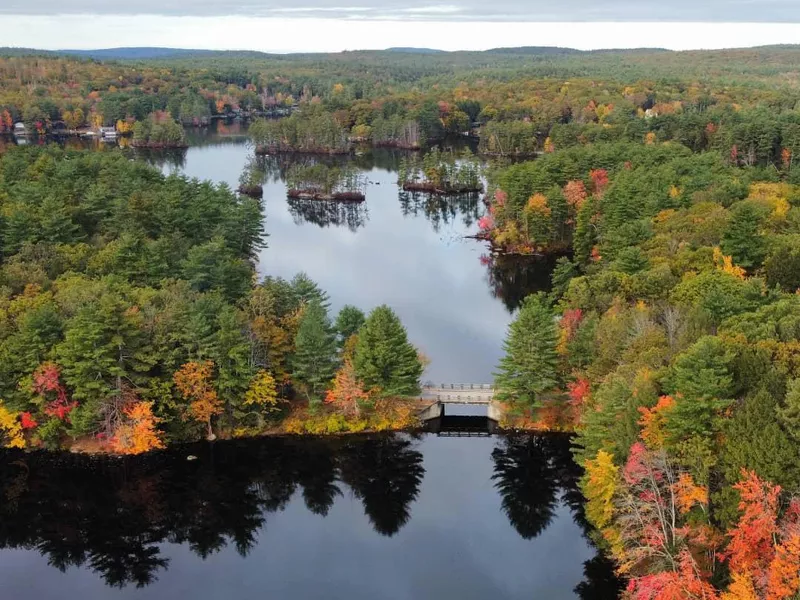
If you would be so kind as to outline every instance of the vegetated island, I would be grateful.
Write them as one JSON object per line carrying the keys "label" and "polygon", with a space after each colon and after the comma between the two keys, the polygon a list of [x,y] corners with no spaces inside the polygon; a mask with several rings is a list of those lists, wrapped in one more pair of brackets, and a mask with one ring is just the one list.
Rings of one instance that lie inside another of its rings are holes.
{"label": "vegetated island", "polygon": [[438,195],[453,195],[473,193],[479,193],[483,191],[480,164],[471,153],[467,152],[459,156],[452,152],[442,152],[437,147],[421,156],[417,154],[403,157],[400,162],[398,177],[398,183],[404,191],[428,193]]}
{"label": "vegetated island", "polygon": [[294,199],[348,202],[363,202],[366,198],[365,193],[366,185],[364,177],[354,168],[348,164],[342,167],[330,167],[324,164],[319,163],[311,165],[293,165],[288,171],[286,180],[288,197]]}

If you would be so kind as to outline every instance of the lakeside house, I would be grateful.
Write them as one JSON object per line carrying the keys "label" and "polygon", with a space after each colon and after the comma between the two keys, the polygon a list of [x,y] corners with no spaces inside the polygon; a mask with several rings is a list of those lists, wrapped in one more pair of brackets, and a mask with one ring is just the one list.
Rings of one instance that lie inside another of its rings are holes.
{"label": "lakeside house", "polygon": [[108,139],[116,139],[117,135],[116,129],[112,126],[113,127],[99,127],[98,133],[101,138]]}

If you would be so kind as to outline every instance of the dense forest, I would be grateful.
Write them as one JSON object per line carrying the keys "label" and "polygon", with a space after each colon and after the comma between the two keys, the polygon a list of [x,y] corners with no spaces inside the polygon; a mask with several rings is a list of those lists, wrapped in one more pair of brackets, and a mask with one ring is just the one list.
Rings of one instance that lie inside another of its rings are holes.
{"label": "dense forest", "polygon": [[481,225],[496,244],[518,252],[565,252],[552,273],[552,292],[526,298],[510,330],[496,380],[505,400],[536,427],[575,429],[576,459],[587,468],[583,488],[588,500],[587,513],[630,582],[632,598],[794,598],[798,592],[800,561],[800,431],[796,417],[800,400],[799,348],[800,284],[800,188],[786,148],[782,164],[749,164],[727,151],[694,152],[683,143],[644,141],[640,142],[594,143],[558,150],[539,159],[494,171],[491,206]]}
{"label": "dense forest", "polygon": [[4,445],[55,447],[87,439],[117,452],[138,452],[163,446],[167,441],[256,433],[272,426],[289,431],[334,432],[397,427],[411,422],[410,410],[394,398],[415,395],[424,364],[395,314],[385,305],[366,315],[352,305],[344,307],[333,322],[328,313],[328,296],[302,273],[290,281],[268,277],[255,284],[254,257],[265,242],[261,206],[257,200],[237,195],[225,187],[163,174],[120,153],[68,152],[52,146],[45,149],[14,148],[0,156],[0,209],[3,213],[0,284],[0,424]]}
{"label": "dense forest", "polygon": [[328,55],[265,55],[225,52],[142,61],[101,62],[93,59],[0,50],[0,128],[10,131],[16,121],[42,133],[105,125],[129,132],[133,123],[146,121],[153,112],[185,124],[206,124],[210,118],[237,115],[252,116],[279,115],[295,109],[308,114],[304,118],[264,124],[256,129],[255,143],[265,148],[338,152],[347,150],[348,140],[415,149],[448,135],[475,132],[481,137],[480,152],[501,156],[529,155],[596,141],[640,141],[649,133],[656,141],[675,140],[696,150],[737,148],[739,160],[749,163],[779,162],[782,148],[797,149],[798,125],[794,111],[800,96],[794,83],[800,50],[793,47],[769,47],[760,49],[677,53],[658,51],[575,53],[539,53],[523,49],[422,55],[385,52],[350,52]]}

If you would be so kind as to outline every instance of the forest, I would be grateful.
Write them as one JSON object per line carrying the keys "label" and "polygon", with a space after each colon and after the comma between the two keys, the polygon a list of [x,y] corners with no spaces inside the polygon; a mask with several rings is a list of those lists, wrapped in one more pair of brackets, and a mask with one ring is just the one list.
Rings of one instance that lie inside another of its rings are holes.
{"label": "forest", "polygon": [[575,430],[575,457],[587,470],[581,486],[588,500],[587,515],[629,582],[630,598],[795,598],[800,588],[800,445],[797,415],[800,405],[800,307],[797,292],[800,287],[800,189],[790,147],[778,148],[779,163],[746,160],[726,146],[723,151],[655,139],[648,134],[639,142],[597,142],[554,151],[536,160],[496,169],[491,176],[491,205],[480,225],[494,244],[511,252],[556,254],[551,291],[525,298],[509,333],[495,383],[520,422],[537,428]]}
{"label": "forest", "polygon": [[424,359],[408,341],[404,327],[389,306],[379,306],[366,315],[356,307],[346,305],[333,319],[327,294],[301,272],[290,281],[268,277],[257,281],[253,259],[266,242],[260,202],[211,183],[165,175],[118,152],[67,151],[50,147],[10,149],[0,157],[0,209],[2,213],[2,265],[0,271],[0,429],[3,445],[15,447],[72,447],[132,454],[163,447],[171,441],[250,435],[272,429],[295,432],[337,432],[397,428],[413,423],[413,413],[401,398],[417,394]]}
{"label": "forest", "polygon": [[422,55],[372,51],[314,55],[267,55],[227,52],[149,60],[105,61],[20,50],[0,50],[0,131],[10,131],[16,121],[41,134],[69,131],[104,125],[129,134],[135,123],[169,118],[176,123],[199,126],[221,116],[270,117],[289,113],[304,113],[302,118],[261,121],[253,132],[254,143],[264,150],[340,153],[349,151],[352,143],[417,149],[450,135],[474,135],[480,138],[479,152],[490,156],[523,157],[593,142],[640,141],[650,133],[657,142],[673,140],[697,150],[737,146],[738,160],[750,164],[779,163],[782,149],[798,150],[798,122],[794,111],[800,96],[793,79],[800,50],[793,47],[766,47],[744,50],[683,52],[649,51],[577,53],[540,53],[523,49]]}

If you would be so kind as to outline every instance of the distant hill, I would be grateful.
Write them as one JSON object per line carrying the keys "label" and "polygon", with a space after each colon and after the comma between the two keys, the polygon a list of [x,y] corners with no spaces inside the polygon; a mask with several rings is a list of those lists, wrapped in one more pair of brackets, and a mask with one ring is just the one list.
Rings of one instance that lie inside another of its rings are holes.
{"label": "distant hill", "polygon": [[425,48],[401,47],[394,47],[386,49],[387,52],[405,53],[424,54],[443,54],[447,51],[437,49]]}
{"label": "distant hill", "polygon": [[578,54],[584,53],[584,51],[570,48],[554,47],[526,46],[528,47],[504,47],[487,50],[486,53],[495,54],[533,55],[555,55]]}
{"label": "distant hill", "polygon": [[142,60],[160,58],[176,58],[197,57],[221,55],[240,55],[250,57],[269,56],[263,52],[251,51],[230,51],[152,47],[122,47],[117,48],[86,50],[59,50],[55,52],[62,55],[69,55],[104,60]]}

